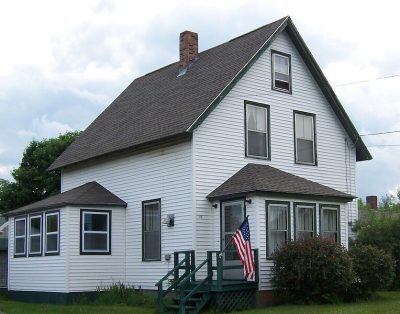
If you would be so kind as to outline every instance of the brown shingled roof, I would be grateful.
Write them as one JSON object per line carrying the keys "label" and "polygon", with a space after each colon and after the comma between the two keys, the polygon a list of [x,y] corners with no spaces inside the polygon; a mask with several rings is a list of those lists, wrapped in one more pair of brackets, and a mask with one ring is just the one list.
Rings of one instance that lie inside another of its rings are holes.
{"label": "brown shingled roof", "polygon": [[49,197],[45,199],[19,208],[6,213],[7,216],[13,216],[27,213],[39,210],[42,210],[58,208],[68,205],[99,205],[120,206],[124,207],[128,206],[125,202],[98,183],[96,182],[89,182],[80,186],[62,193]]}
{"label": "brown shingled roof", "polygon": [[198,60],[194,62],[185,75],[179,76],[179,61],[134,80],[55,161],[48,169],[51,170],[64,167],[109,154],[137,148],[145,144],[153,143],[190,133],[207,115],[219,102],[264,50],[277,33],[286,29],[301,53],[308,63],[310,69],[343,125],[356,145],[357,160],[363,160],[372,158],[362,140],[322,73],[291,21],[290,17],[285,17],[225,43],[200,53]]}
{"label": "brown shingled roof", "polygon": [[330,199],[337,199],[345,201],[350,201],[356,197],[303,178],[283,171],[267,165],[252,164],[248,164],[223,183],[207,196],[209,200],[230,196],[261,192],[262,193],[273,193],[285,195],[314,197]]}

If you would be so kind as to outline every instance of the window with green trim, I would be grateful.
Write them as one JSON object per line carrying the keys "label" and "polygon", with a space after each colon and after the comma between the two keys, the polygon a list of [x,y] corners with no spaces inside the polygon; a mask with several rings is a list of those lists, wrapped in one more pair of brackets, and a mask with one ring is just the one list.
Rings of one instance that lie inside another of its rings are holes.
{"label": "window with green trim", "polygon": [[269,113],[268,106],[263,105],[250,102],[246,102],[245,106],[246,114],[246,156],[252,157],[265,158],[270,158],[269,147],[269,124],[268,126],[269,118]]}
{"label": "window with green trim", "polygon": [[322,204],[320,212],[320,234],[322,238],[335,242],[339,242],[339,207],[335,206],[323,205]]}
{"label": "window with green trim", "polygon": [[315,133],[315,116],[311,114],[307,114],[303,113],[295,112],[294,116],[295,130],[295,159],[296,163],[315,165],[316,163],[316,156]]}
{"label": "window with green trim", "polygon": [[296,240],[303,240],[308,239],[314,237],[315,233],[315,205],[301,204],[295,204],[295,236]]}
{"label": "window with green trim", "polygon": [[267,204],[267,255],[270,256],[283,245],[287,242],[290,237],[289,227],[290,223],[289,204],[287,203],[276,203],[272,202]]}

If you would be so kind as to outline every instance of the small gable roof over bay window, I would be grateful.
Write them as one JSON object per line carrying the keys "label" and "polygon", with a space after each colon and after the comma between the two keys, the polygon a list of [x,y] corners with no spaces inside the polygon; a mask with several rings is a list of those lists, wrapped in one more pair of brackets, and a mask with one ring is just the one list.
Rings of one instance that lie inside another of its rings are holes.
{"label": "small gable roof over bay window", "polygon": [[179,75],[179,62],[174,63],[136,79],[114,100],[111,104],[60,156],[49,168],[51,170],[65,167],[122,151],[130,151],[176,138],[189,137],[191,133],[219,103],[268,47],[277,35],[286,30],[336,115],[356,147],[356,161],[372,159],[371,155],[306,45],[289,17],[281,19],[198,54],[198,58],[183,75]]}
{"label": "small gable roof over bay window", "polygon": [[283,171],[267,165],[253,164],[248,164],[223,183],[206,197],[210,200],[238,196],[243,196],[249,193],[272,193],[286,196],[308,198],[314,198],[312,199],[322,198],[326,200],[335,200],[345,202],[351,201],[356,197],[295,175]]}
{"label": "small gable roof over bay window", "polygon": [[6,213],[7,216],[12,216],[24,214],[41,210],[54,209],[69,205],[102,205],[126,207],[127,203],[125,202],[98,183],[96,182],[89,182],[80,186],[62,193],[49,197],[45,199],[19,208]]}

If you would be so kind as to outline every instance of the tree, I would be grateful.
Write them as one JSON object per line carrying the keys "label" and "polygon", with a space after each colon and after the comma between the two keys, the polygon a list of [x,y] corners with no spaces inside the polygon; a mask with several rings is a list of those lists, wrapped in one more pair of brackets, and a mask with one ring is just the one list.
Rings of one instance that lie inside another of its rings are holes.
{"label": "tree", "polygon": [[60,192],[60,171],[56,170],[50,171],[46,171],[53,162],[72,142],[81,132],[68,132],[56,138],[46,139],[39,141],[34,140],[29,143],[23,154],[22,160],[18,168],[14,169],[11,173],[16,182],[10,182],[0,178],[0,212],[11,210],[45,198]]}

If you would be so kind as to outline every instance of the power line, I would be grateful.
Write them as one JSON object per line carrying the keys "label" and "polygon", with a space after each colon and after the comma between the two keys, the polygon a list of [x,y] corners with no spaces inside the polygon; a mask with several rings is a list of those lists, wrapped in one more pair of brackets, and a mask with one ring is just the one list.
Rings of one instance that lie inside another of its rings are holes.
{"label": "power line", "polygon": [[380,135],[389,134],[396,133],[400,133],[400,130],[395,130],[397,131],[390,131],[382,132],[372,133],[362,134],[359,136],[367,136]]}
{"label": "power line", "polygon": [[332,86],[336,87],[340,87],[344,86],[353,85],[357,84],[366,83],[379,80],[387,79],[396,77],[400,77],[400,74],[396,74],[392,75],[380,77],[375,78],[367,80],[363,80],[350,82],[334,85]]}
{"label": "power line", "polygon": [[400,147],[400,144],[395,144],[393,145],[367,145],[367,147]]}

